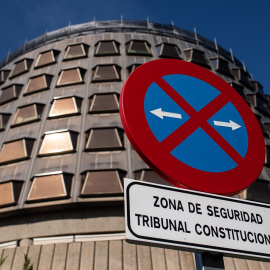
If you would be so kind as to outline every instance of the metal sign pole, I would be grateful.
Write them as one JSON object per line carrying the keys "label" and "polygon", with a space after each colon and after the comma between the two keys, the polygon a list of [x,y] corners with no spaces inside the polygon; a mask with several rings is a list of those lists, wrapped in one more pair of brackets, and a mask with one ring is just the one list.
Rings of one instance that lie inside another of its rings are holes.
{"label": "metal sign pole", "polygon": [[225,270],[223,258],[223,256],[222,254],[214,253],[195,253],[196,269],[197,270]]}

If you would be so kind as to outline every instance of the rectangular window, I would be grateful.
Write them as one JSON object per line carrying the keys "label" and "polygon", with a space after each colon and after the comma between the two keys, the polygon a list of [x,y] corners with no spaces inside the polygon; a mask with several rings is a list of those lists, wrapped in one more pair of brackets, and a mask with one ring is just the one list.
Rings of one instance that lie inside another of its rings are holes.
{"label": "rectangular window", "polygon": [[81,195],[82,197],[87,196],[95,196],[118,195],[116,194],[122,195],[123,191],[122,184],[123,178],[125,174],[123,171],[113,170],[109,170],[107,171],[91,171],[85,172],[87,173],[82,176],[82,182]]}
{"label": "rectangular window", "polygon": [[216,71],[229,77],[233,77],[233,76],[229,67],[229,62],[221,58],[217,57],[215,58],[211,58],[210,61],[213,67]]}
{"label": "rectangular window", "polygon": [[58,131],[46,132],[42,143],[41,146],[39,153],[40,156],[45,155],[55,155],[59,154],[70,153],[76,151],[77,139],[77,133],[71,131],[65,130],[62,130]]}
{"label": "rectangular window", "polygon": [[211,68],[210,67],[208,63],[205,53],[203,51],[193,48],[192,48],[184,51],[185,55],[187,59],[187,61],[194,63],[207,68]]}
{"label": "rectangular window", "polygon": [[18,76],[25,73],[29,71],[32,63],[34,61],[31,59],[24,59],[17,62],[16,62],[11,74],[10,77],[11,78]]}
{"label": "rectangular window", "polygon": [[73,69],[69,69],[63,70],[61,71],[60,76],[58,81],[57,86],[65,86],[77,84],[82,84],[83,82],[83,78],[85,71],[84,69],[80,68],[71,68]]}
{"label": "rectangular window", "polygon": [[43,104],[33,104],[21,107],[20,106],[17,110],[12,124],[14,126],[18,125],[27,124],[35,121],[39,121],[41,118],[44,106]]}
{"label": "rectangular window", "polygon": [[157,46],[157,50],[159,57],[164,58],[170,58],[177,59],[181,59],[180,52],[177,46],[172,44],[171,44],[164,43]]}
{"label": "rectangular window", "polygon": [[29,159],[31,154],[34,142],[34,141],[35,140],[27,138],[26,138],[18,140],[4,143],[0,153],[0,162],[1,166],[3,164],[15,162],[22,160]]}
{"label": "rectangular window", "polygon": [[129,72],[130,75],[136,68],[137,68],[142,64],[134,64],[128,67],[127,68]]}
{"label": "rectangular window", "polygon": [[42,67],[56,63],[59,53],[59,51],[53,50],[48,50],[50,51],[43,52],[39,54],[35,67],[35,68],[39,68]]}
{"label": "rectangular window", "polygon": [[2,89],[0,99],[0,104],[2,104],[10,102],[17,99],[19,96],[21,90],[23,86],[23,85],[18,84],[14,84]]}
{"label": "rectangular window", "polygon": [[156,173],[153,171],[149,169],[145,169],[143,170],[139,170],[141,171],[134,172],[134,178],[137,180],[145,181],[147,182],[159,184],[164,185],[168,185],[172,186],[172,185],[161,177]]}
{"label": "rectangular window", "polygon": [[13,205],[17,203],[21,192],[21,190],[23,183],[22,181],[12,180],[13,181],[3,182],[5,183],[0,183],[0,195],[1,193],[0,200],[0,207],[5,207],[11,205]]}
{"label": "rectangular window", "polygon": [[97,94],[93,95],[90,99],[89,113],[110,113],[117,112],[119,111],[119,107],[118,96],[116,93],[107,93],[105,94]]}
{"label": "rectangular window", "polygon": [[72,176],[73,175],[60,172],[55,172],[57,173],[46,174],[35,176],[30,190],[28,196],[27,201],[30,202],[57,199],[61,199],[69,197],[72,181]]}
{"label": "rectangular window", "polygon": [[44,74],[34,77],[30,78],[26,88],[25,95],[27,94],[31,94],[37,92],[49,89],[52,80],[52,76],[50,75]]}
{"label": "rectangular window", "polygon": [[246,72],[240,68],[233,68],[232,71],[233,74],[238,81],[244,85],[249,88],[251,88],[251,86],[249,78],[250,78],[247,72]]}
{"label": "rectangular window", "polygon": [[82,98],[75,96],[70,96],[72,97],[67,97],[55,98],[53,101],[51,109],[49,115],[50,118],[57,117],[61,117],[79,114],[81,112]]}
{"label": "rectangular window", "polygon": [[246,199],[270,204],[270,185],[269,181],[257,179],[247,190],[247,197]]}
{"label": "rectangular window", "polygon": [[85,44],[76,44],[74,45],[69,45],[66,50],[65,57],[64,55],[64,60],[69,60],[81,58],[87,57],[87,53],[88,53],[89,46]]}
{"label": "rectangular window", "polygon": [[133,40],[127,43],[127,54],[132,55],[150,56],[152,56],[151,49],[150,50],[150,45],[147,41],[139,40]]}
{"label": "rectangular window", "polygon": [[95,52],[95,56],[99,56],[114,55],[118,55],[120,54],[119,49],[119,43],[115,41],[111,40],[111,41],[106,40],[108,41],[99,41],[96,45]]}
{"label": "rectangular window", "polygon": [[115,65],[99,65],[101,66],[96,66],[94,70],[93,71],[93,82],[114,81],[119,81],[121,80],[120,73],[120,67],[119,67]]}
{"label": "rectangular window", "polygon": [[87,137],[86,150],[91,151],[103,151],[122,150],[124,146],[123,139],[124,131],[118,128],[101,128],[99,129],[91,129],[88,134],[87,132]]}
{"label": "rectangular window", "polygon": [[10,72],[10,70],[0,70],[0,85],[4,83],[8,77],[8,76]]}

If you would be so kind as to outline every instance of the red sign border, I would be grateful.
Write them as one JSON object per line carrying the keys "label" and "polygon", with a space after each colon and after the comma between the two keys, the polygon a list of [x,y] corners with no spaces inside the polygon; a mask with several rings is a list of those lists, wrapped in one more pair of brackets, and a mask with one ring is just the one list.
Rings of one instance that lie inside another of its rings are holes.
{"label": "red sign border", "polygon": [[[259,124],[254,114],[244,99],[227,83],[213,72],[194,64],[180,60],[170,59],[160,59],[148,62],[137,68],[128,78],[123,87],[120,97],[119,107],[121,120],[127,136],[136,151],[145,162],[163,178],[175,186],[197,190],[205,192],[227,195],[237,194],[252,184],[258,177],[262,169],[265,158],[265,149],[264,138]],[[193,168],[178,160],[169,153],[164,152],[160,148],[160,144],[153,134],[146,120],[144,109],[144,100],[145,94],[149,86],[157,79],[170,74],[179,74],[191,76],[199,79],[211,85],[220,91],[221,93],[226,92],[230,94],[230,102],[235,106],[242,117],[246,127],[248,135],[248,148],[246,156],[238,165],[236,168],[225,172],[217,173],[206,172]]]}

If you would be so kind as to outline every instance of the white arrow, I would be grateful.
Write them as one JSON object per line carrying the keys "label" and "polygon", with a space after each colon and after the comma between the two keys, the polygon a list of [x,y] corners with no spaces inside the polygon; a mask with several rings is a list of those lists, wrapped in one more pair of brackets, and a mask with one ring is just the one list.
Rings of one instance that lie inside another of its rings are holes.
{"label": "white arrow", "polygon": [[174,118],[182,119],[182,115],[181,114],[168,112],[162,111],[162,109],[160,108],[158,109],[156,109],[151,111],[149,111],[153,114],[157,116],[162,119],[163,119],[164,116]]}
{"label": "white arrow", "polygon": [[241,127],[241,126],[231,120],[228,121],[230,122],[215,121],[213,121],[215,126],[229,127],[233,129],[231,130],[235,130]]}

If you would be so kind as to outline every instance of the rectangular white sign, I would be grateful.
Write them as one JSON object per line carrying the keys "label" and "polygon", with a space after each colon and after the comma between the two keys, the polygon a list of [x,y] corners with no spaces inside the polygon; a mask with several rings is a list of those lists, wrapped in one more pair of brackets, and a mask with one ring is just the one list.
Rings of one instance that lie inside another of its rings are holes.
{"label": "rectangular white sign", "polygon": [[232,198],[171,187],[153,184],[129,179],[125,179],[125,205],[126,227],[126,241],[136,243],[142,242],[149,245],[169,246],[177,248],[181,248],[198,252],[207,251],[212,251],[234,256],[239,257],[259,258],[266,260],[270,260],[270,205]]}

